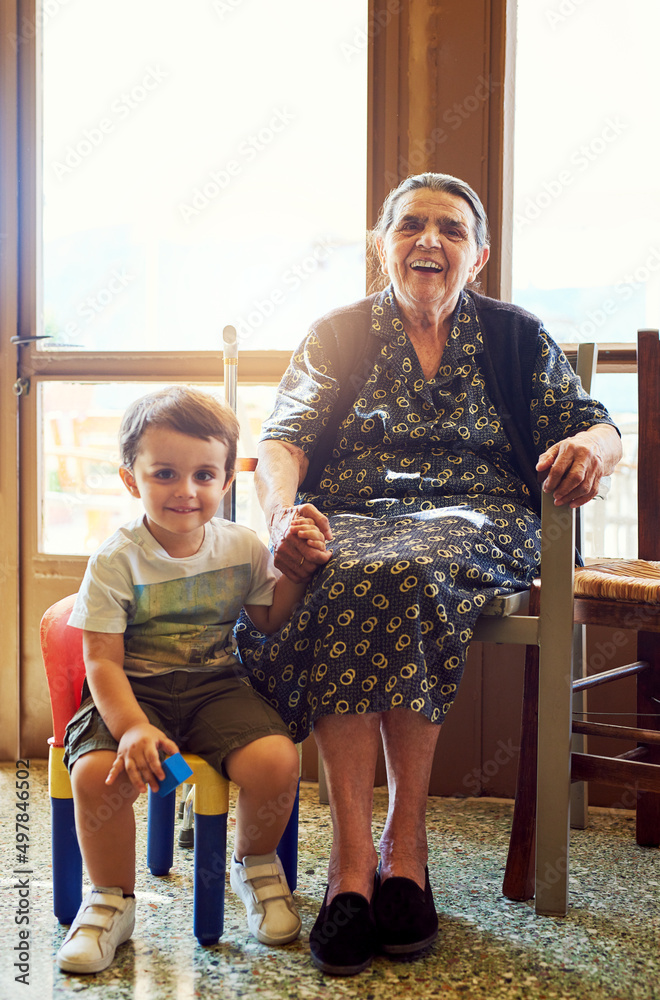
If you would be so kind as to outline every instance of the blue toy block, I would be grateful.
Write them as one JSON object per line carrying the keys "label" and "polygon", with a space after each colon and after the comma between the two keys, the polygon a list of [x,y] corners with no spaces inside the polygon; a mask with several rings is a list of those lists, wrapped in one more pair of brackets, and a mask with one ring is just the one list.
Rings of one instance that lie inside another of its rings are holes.
{"label": "blue toy block", "polygon": [[193,772],[180,753],[177,753],[162,761],[162,766],[166,776],[164,780],[160,782],[159,788],[157,794],[160,796],[167,796],[172,792],[190,776]]}

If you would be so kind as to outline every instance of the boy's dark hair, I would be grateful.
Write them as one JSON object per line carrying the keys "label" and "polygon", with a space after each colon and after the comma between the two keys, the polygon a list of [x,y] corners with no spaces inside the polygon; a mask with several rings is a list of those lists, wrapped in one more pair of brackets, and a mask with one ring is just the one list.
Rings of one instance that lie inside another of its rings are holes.
{"label": "boy's dark hair", "polygon": [[120,452],[122,464],[132,470],[139,449],[140,441],[148,427],[168,427],[181,433],[205,440],[216,438],[226,445],[227,455],[225,466],[226,481],[234,473],[239,432],[239,425],[236,416],[231,408],[208,393],[186,386],[173,385],[148,394],[134,401],[124,413],[119,433]]}

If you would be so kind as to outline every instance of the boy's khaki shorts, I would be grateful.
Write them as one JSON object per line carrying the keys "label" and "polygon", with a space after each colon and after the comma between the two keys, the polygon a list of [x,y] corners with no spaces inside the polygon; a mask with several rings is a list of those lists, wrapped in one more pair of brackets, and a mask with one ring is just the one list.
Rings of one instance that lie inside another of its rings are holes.
{"label": "boy's khaki shorts", "polygon": [[[290,733],[278,714],[251,686],[247,678],[235,675],[177,670],[163,674],[128,678],[139,705],[152,723],[176,743],[182,753],[188,752],[198,754],[225,777],[224,760],[232,750],[269,735],[283,735],[290,739]],[[77,758],[91,751],[100,750],[116,751],[118,746],[95,706],[85,683],[82,704],[66,728],[64,762],[70,772]]]}

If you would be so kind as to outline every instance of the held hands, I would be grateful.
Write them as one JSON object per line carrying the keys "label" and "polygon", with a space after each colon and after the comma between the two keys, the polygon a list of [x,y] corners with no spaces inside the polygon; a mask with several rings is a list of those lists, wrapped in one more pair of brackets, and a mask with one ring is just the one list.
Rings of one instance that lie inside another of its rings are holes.
{"label": "held hands", "polygon": [[308,581],[316,570],[330,559],[332,554],[325,544],[333,538],[327,518],[311,504],[304,504],[299,506],[280,508],[276,511],[271,519],[270,529],[276,567],[295,583],[303,583]]}
{"label": "held hands", "polygon": [[325,552],[326,548],[325,537],[312,518],[307,517],[303,517],[295,513],[290,523],[290,531],[300,539],[304,540],[308,543],[304,553],[308,553],[309,547],[318,549],[320,551]]}
{"label": "held hands", "polygon": [[111,785],[123,770],[138,793],[146,792],[148,786],[156,793],[160,783],[165,777],[160,761],[159,749],[168,755],[179,752],[177,745],[156,727],[148,723],[139,723],[126,730],[120,740],[116,757],[106,779],[106,784]]}

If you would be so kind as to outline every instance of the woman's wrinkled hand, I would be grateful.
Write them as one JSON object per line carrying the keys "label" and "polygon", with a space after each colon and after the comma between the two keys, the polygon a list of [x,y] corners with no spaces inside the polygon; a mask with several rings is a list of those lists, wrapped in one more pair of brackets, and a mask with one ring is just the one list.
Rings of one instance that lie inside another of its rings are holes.
{"label": "woman's wrinkled hand", "polygon": [[584,431],[572,437],[567,438],[553,445],[539,457],[536,467],[537,472],[546,474],[542,486],[543,491],[552,494],[555,506],[567,505],[573,508],[577,508],[587,503],[597,495],[601,479],[607,473],[603,451],[600,442]]}
{"label": "woman's wrinkled hand", "polygon": [[332,540],[332,533],[327,519],[313,504],[303,504],[296,506],[279,508],[273,513],[270,523],[270,536],[274,551],[275,566],[291,580],[296,583],[306,583],[318,568],[326,564],[332,555],[326,543]]}

